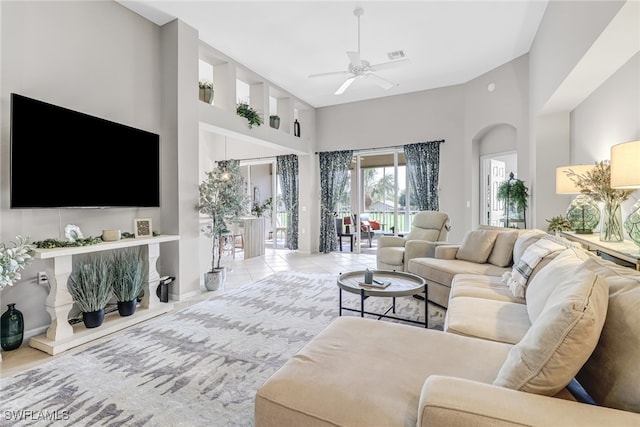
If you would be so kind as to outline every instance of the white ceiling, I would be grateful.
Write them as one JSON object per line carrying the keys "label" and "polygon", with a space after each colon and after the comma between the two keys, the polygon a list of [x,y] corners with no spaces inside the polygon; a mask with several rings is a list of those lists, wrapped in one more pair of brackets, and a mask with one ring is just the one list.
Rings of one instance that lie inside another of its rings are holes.
{"label": "white ceiling", "polygon": [[[547,0],[389,1],[216,1],[121,0],[121,4],[161,26],[176,18],[197,29],[201,40],[314,107],[320,107],[464,83],[528,52],[547,5]],[[345,51],[358,51],[358,19],[352,14],[357,5],[365,10],[360,19],[361,29],[361,57],[373,64],[388,62],[387,52],[403,50],[409,60],[393,68],[376,71],[377,75],[398,84],[386,91],[367,79],[359,79],[342,95],[333,95],[347,76],[343,75],[309,78],[309,74],[346,70],[349,62]]]}

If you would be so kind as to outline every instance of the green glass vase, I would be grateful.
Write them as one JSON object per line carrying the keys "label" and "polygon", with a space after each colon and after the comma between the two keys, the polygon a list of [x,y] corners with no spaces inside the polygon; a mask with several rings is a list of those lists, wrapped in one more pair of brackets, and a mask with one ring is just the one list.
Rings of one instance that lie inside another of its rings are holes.
{"label": "green glass vase", "polygon": [[15,308],[15,303],[8,304],[8,309],[0,318],[0,345],[3,350],[8,351],[14,350],[20,347],[23,341],[24,329],[24,323],[23,314]]}

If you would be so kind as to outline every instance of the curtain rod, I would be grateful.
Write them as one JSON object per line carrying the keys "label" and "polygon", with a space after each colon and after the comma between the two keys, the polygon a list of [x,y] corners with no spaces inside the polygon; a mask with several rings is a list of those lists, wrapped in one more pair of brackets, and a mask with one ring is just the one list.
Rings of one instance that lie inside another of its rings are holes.
{"label": "curtain rod", "polygon": [[[276,157],[271,156],[269,157],[257,157],[244,159],[228,159],[231,160],[246,161],[263,160],[266,162],[264,163],[271,162],[277,160]],[[226,160],[216,160],[213,162],[218,163],[222,161],[228,161]]]}
{"label": "curtain rod", "polygon": [[[377,147],[366,149],[353,149],[351,150],[355,152],[366,151],[386,150],[389,149],[399,149],[404,147],[404,145],[410,145],[414,143],[410,143],[408,144],[392,146],[378,147]],[[444,139],[440,140],[428,141],[424,141],[427,143],[432,142],[446,143]],[[331,151],[344,151],[342,150],[328,150]],[[320,153],[321,152],[315,152],[316,155]]]}

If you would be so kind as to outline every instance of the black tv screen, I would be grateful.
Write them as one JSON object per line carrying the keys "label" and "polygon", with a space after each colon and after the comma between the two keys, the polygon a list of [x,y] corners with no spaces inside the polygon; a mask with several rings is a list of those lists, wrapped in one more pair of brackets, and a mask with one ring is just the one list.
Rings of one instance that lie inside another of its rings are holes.
{"label": "black tv screen", "polygon": [[16,94],[11,94],[11,141],[10,190],[11,208],[51,208],[160,207],[160,156],[159,135]]}

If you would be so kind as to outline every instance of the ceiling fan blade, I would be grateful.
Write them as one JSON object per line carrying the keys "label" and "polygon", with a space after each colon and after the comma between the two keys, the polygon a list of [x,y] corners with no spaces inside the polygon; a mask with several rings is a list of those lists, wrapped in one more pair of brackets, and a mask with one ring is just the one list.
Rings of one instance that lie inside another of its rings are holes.
{"label": "ceiling fan blade", "polygon": [[402,58],[404,59],[400,59],[392,61],[376,64],[370,66],[371,71],[377,71],[383,69],[392,68],[401,65],[406,62],[409,61],[409,58]]}
{"label": "ceiling fan blade", "polygon": [[352,65],[356,67],[360,67],[362,64],[359,52],[347,51],[347,55],[349,58]]}
{"label": "ceiling fan blade", "polygon": [[370,79],[375,83],[384,89],[388,90],[389,89],[397,85],[396,83],[391,82],[372,73],[369,73],[365,75],[368,79]]}
{"label": "ceiling fan blade", "polygon": [[350,74],[350,72],[345,70],[346,71],[339,71],[320,73],[308,75],[309,78],[321,77],[326,76],[335,75],[339,75]]}
{"label": "ceiling fan blade", "polygon": [[347,78],[340,87],[336,90],[335,95],[339,95],[345,92],[348,87],[355,81],[356,77],[357,76],[353,76],[348,78]]}

